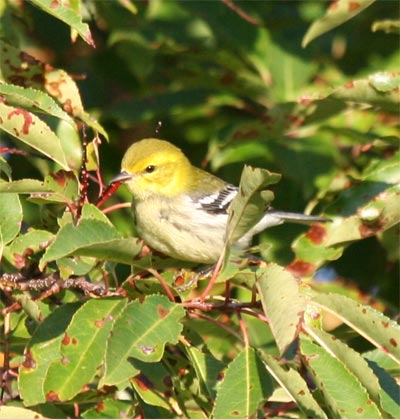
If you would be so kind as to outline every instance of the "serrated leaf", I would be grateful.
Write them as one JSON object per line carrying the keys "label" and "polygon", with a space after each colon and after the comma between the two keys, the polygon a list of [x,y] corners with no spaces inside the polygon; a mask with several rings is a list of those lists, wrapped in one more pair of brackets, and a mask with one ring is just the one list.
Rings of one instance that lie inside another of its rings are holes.
{"label": "serrated leaf", "polygon": [[79,186],[78,181],[74,173],[70,171],[59,170],[46,176],[43,183],[43,187],[49,192],[40,192],[32,193],[28,201],[40,204],[53,203],[63,203],[67,205],[73,205],[77,200],[79,193]]}
{"label": "serrated leaf", "polygon": [[297,405],[307,418],[320,419],[327,419],[328,417],[317,402],[313,397],[306,382],[296,370],[291,369],[287,370],[282,367],[277,360],[270,355],[263,352],[262,354],[262,358],[268,371],[271,375],[282,387],[293,401],[295,401]]}
{"label": "serrated leaf", "polygon": [[32,229],[27,232],[18,236],[13,242],[10,246],[10,254],[17,254],[21,255],[28,249],[34,253],[36,253],[43,249],[48,242],[53,239],[54,235],[46,230],[38,230]]}
{"label": "serrated leaf", "polygon": [[379,392],[380,405],[383,410],[388,413],[394,418],[398,417],[400,410],[400,403],[399,399],[400,391],[400,387],[397,383],[395,379],[386,371],[373,361],[368,360],[368,364],[378,378],[380,387]]}
{"label": "serrated leaf", "polygon": [[277,183],[280,178],[279,174],[272,173],[265,169],[255,168],[249,166],[245,166],[242,173],[238,192],[231,204],[228,211],[229,215],[226,238],[228,246],[232,244],[239,239],[253,227],[263,216],[268,205],[273,199],[273,192],[263,190],[268,186]]}
{"label": "serrated leaf", "polygon": [[33,194],[46,193],[51,192],[48,186],[44,184],[44,182],[34,179],[22,179],[17,181],[5,182],[0,182],[0,193],[5,193],[11,192],[19,194]]}
{"label": "serrated leaf", "polygon": [[218,389],[212,416],[214,419],[237,418],[246,418],[255,417],[257,409],[261,402],[272,394],[273,390],[272,382],[266,370],[264,365],[256,353],[252,348],[247,348],[240,353],[229,365],[225,372],[224,378]]}
{"label": "serrated leaf", "polygon": [[87,42],[90,46],[95,47],[94,42],[88,25],[82,22],[82,17],[68,4],[61,2],[50,0],[32,0],[32,3],[47,13],[65,23],[78,33],[86,43]]}
{"label": "serrated leaf", "polygon": [[355,1],[349,0],[337,0],[330,4],[325,16],[314,21],[307,31],[303,38],[302,45],[304,48],[314,39],[340,25],[355,16],[373,3],[376,0],[359,0]]}
{"label": "serrated leaf", "polygon": [[120,314],[127,302],[126,300],[106,299],[93,299],[88,301],[75,312],[62,338],[59,358],[51,363],[44,382],[44,392],[48,401],[53,400],[65,401],[71,399],[93,380],[103,363],[108,339],[116,317]]}
{"label": "serrated leaf", "polygon": [[64,226],[58,232],[54,241],[47,249],[40,261],[39,266],[41,270],[48,262],[74,254],[85,247],[120,239],[120,235],[116,229],[111,225],[102,221],[87,219],[82,219],[77,226],[76,226],[71,223]]}
{"label": "serrated leaf", "polygon": [[67,121],[72,124],[74,123],[71,117],[48,95],[42,91],[31,88],[10,84],[2,83],[0,80],[0,94],[6,98],[8,104],[17,107],[28,108],[32,111],[39,111]]}
{"label": "serrated leaf", "polygon": [[16,108],[0,103],[0,128],[12,136],[43,154],[60,165],[65,170],[69,169],[66,158],[60,140],[47,124],[40,119],[35,115],[21,108]]}
{"label": "serrated leaf", "polygon": [[[346,246],[351,242],[373,236],[377,236],[400,223],[400,189],[398,185],[400,181],[399,158],[399,153],[394,153],[390,158],[373,162],[364,172],[360,183],[356,183],[340,192],[334,203],[329,207],[327,212],[332,218],[332,222],[322,225],[318,224],[314,225],[294,242],[293,247],[296,254],[296,260],[303,265],[313,264],[314,270],[328,260],[334,260],[340,257]],[[290,266],[295,270],[296,266]]]}
{"label": "serrated leaf", "polygon": [[45,87],[49,94],[57,99],[69,113],[83,121],[88,126],[92,128],[95,132],[99,132],[108,140],[108,134],[95,118],[89,115],[84,109],[82,102],[80,93],[77,84],[69,74],[63,70],[57,69],[51,69],[44,74],[45,80]]}
{"label": "serrated leaf", "polygon": [[281,354],[284,353],[287,348],[293,341],[297,337],[306,307],[307,300],[299,291],[299,285],[291,274],[283,268],[274,264],[270,264],[265,268],[258,271],[256,285],[262,304],[264,312],[268,319],[271,330]]}
{"label": "serrated leaf", "polygon": [[365,387],[372,399],[377,404],[379,404],[381,390],[377,376],[373,372],[364,358],[360,354],[332,335],[319,329],[307,327],[306,331],[317,341],[317,343],[329,353],[334,356],[340,361],[357,377],[361,384]]}
{"label": "serrated leaf", "polygon": [[53,361],[60,360],[60,346],[61,342],[64,337],[64,333],[75,311],[80,307],[81,303],[73,303],[63,305],[50,314],[36,330],[25,351],[25,360],[19,367],[18,385],[20,393],[25,405],[28,406],[46,402],[46,395],[44,389],[44,382],[48,373],[48,369]]}
{"label": "serrated leaf", "polygon": [[303,361],[319,389],[323,394],[325,399],[333,413],[333,417],[353,419],[357,418],[368,419],[374,418],[378,419],[382,417],[375,403],[372,402],[366,390],[352,373],[348,369],[344,364],[332,356],[322,348],[306,339],[301,339],[300,348],[303,357]]}
{"label": "serrated leaf", "polygon": [[330,293],[325,295],[321,293],[313,296],[312,300],[322,308],[328,311],[336,316],[374,345],[382,350],[399,363],[400,363],[400,326],[380,312],[374,309],[370,306],[360,304],[356,301],[342,295]]}
{"label": "serrated leaf", "polygon": [[116,322],[110,339],[108,343],[106,358],[105,375],[100,381],[100,386],[117,384],[128,379],[137,373],[132,365],[128,361],[128,357],[136,358],[145,362],[152,362],[159,361],[163,354],[165,345],[169,343],[173,344],[177,342],[182,328],[181,321],[185,314],[184,310],[180,305],[170,302],[166,297],[157,295],[150,295],[143,302],[135,301],[131,302]]}

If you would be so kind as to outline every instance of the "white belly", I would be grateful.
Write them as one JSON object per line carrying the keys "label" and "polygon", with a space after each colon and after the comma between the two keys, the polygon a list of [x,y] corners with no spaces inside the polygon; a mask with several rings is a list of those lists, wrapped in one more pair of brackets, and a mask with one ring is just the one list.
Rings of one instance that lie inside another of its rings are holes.
{"label": "white belly", "polygon": [[[174,216],[170,216],[171,212],[168,199],[155,206],[150,197],[145,200],[133,203],[137,230],[141,238],[151,247],[169,256],[177,259],[210,264],[217,261],[223,249],[227,219],[227,214],[210,214],[203,210],[197,208],[192,205],[188,206],[188,202],[183,199],[180,206],[173,211]],[[196,223],[192,222],[194,217]]]}

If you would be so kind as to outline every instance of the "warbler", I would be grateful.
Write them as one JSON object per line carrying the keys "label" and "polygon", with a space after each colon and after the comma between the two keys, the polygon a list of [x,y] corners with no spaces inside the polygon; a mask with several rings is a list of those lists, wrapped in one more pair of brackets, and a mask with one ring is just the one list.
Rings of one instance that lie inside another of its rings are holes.
{"label": "warbler", "polygon": [[[176,259],[204,264],[212,264],[216,262],[224,248],[229,206],[238,192],[237,187],[203,170],[192,165],[180,149],[169,142],[158,139],[148,138],[136,142],[127,149],[121,164],[121,172],[111,181],[125,183],[133,196],[132,206],[137,232],[147,245],[156,250]],[[280,211],[270,208],[262,219],[245,234],[235,245],[243,249],[248,247],[254,235],[267,228],[281,224],[286,221],[301,223],[323,222],[328,220],[323,217]]]}

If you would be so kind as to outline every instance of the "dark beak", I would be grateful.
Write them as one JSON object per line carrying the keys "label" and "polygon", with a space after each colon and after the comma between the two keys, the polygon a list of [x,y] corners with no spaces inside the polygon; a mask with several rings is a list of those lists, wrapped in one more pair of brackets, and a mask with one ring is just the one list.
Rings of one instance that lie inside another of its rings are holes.
{"label": "dark beak", "polygon": [[124,183],[132,179],[132,175],[125,171],[121,171],[120,173],[111,179],[110,183],[114,183],[118,182],[120,183]]}

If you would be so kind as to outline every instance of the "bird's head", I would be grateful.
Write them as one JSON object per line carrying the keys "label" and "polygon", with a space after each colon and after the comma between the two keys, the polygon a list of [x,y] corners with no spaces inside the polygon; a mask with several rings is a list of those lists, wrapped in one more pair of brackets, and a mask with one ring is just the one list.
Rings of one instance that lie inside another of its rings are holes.
{"label": "bird's head", "polygon": [[184,192],[189,176],[191,165],[189,161],[180,149],[167,141],[156,139],[143,139],[131,145],[126,152],[121,163],[121,173],[112,179],[113,182],[119,181],[127,184],[129,189],[136,199],[145,199],[150,196],[155,195],[161,195],[166,197],[170,197]]}

